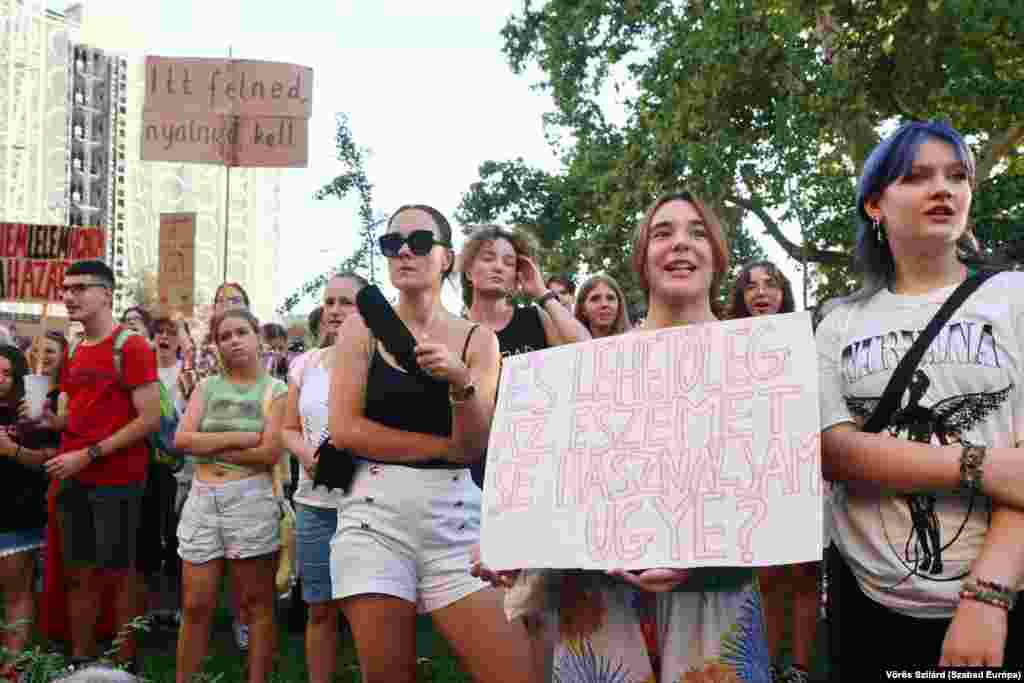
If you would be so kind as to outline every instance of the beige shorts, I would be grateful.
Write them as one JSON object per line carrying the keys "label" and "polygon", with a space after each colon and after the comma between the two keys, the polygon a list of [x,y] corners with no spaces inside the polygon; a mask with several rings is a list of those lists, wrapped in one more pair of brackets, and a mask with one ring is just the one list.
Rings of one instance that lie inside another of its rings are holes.
{"label": "beige shorts", "polygon": [[350,493],[339,501],[337,530],[331,542],[331,570],[333,599],[339,599],[366,594],[385,594],[413,602],[420,613],[428,613],[445,607],[487,586],[469,574],[471,549],[480,539],[480,491],[473,482],[468,469],[432,470],[363,462],[358,467]]}
{"label": "beige shorts", "polygon": [[179,554],[182,559],[192,564],[200,564],[216,559],[243,559],[267,555],[280,549],[280,504],[273,494],[271,479],[268,474],[259,474],[245,479],[216,484],[194,480],[181,514],[178,528]]}

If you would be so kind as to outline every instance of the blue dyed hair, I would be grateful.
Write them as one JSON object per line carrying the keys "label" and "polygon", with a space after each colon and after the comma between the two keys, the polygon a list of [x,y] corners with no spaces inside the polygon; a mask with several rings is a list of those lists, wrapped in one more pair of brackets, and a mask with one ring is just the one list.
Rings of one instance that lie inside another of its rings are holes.
{"label": "blue dyed hair", "polygon": [[[902,125],[891,135],[876,146],[866,161],[857,186],[856,200],[859,225],[853,256],[853,269],[863,276],[863,289],[851,298],[858,299],[872,295],[890,283],[895,273],[895,264],[887,240],[879,240],[870,217],[865,208],[866,202],[880,196],[887,187],[910,171],[921,143],[930,139],[937,139],[952,145],[957,157],[966,166],[970,181],[974,181],[975,166],[973,156],[962,135],[944,121],[914,121]],[[965,231],[958,242],[961,260],[970,256],[977,257],[977,249],[969,232]]]}

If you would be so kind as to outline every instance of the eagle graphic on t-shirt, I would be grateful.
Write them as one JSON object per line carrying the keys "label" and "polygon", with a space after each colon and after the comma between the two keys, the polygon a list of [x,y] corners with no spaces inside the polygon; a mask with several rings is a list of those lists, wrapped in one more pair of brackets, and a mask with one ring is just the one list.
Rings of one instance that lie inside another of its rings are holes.
{"label": "eagle graphic on t-shirt", "polygon": [[[920,404],[931,385],[931,380],[923,370],[917,369],[906,387],[906,403],[893,413],[885,430],[892,436],[920,443],[930,443],[934,440],[943,445],[964,443],[963,435],[998,409],[1009,397],[1014,387],[1013,383],[1002,389],[989,392],[974,392],[946,398],[930,406]],[[956,536],[944,545],[940,525],[935,510],[936,496],[929,494],[911,494],[902,497],[908,506],[913,526],[911,536],[906,540],[903,556],[911,574],[937,576],[943,572],[942,552],[958,540]],[[878,406],[882,397],[866,397],[846,396],[845,402],[861,427],[865,424]],[[972,505],[965,515],[971,515]]]}

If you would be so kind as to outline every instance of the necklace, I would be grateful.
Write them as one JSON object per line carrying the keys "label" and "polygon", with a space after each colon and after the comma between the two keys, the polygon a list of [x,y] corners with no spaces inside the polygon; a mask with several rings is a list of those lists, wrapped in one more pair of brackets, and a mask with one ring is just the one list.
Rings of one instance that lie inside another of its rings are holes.
{"label": "necklace", "polygon": [[429,332],[433,326],[440,312],[439,308],[435,308],[431,314],[430,317],[420,330],[416,331],[409,326],[410,332],[419,343],[424,337],[428,337]]}

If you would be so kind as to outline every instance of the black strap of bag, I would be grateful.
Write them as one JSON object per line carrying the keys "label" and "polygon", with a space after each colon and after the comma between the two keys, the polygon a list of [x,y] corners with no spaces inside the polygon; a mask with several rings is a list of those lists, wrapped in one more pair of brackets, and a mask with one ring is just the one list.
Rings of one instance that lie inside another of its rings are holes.
{"label": "black strap of bag", "polygon": [[[877,434],[887,427],[900,402],[911,378],[937,334],[972,293],[998,271],[987,271],[974,274],[964,280],[943,304],[898,364],[889,381],[878,404],[861,431]],[[827,607],[828,617],[829,683],[841,683],[841,636],[840,629],[841,577],[845,563],[837,546],[833,544],[825,552],[825,570],[828,576]]]}
{"label": "black strap of bag", "polygon": [[937,334],[968,297],[972,294],[997,271],[987,271],[974,274],[963,281],[944,303],[904,356],[893,373],[875,410],[862,428],[863,432],[878,433],[887,426],[894,412],[898,409],[903,394],[919,364]]}

